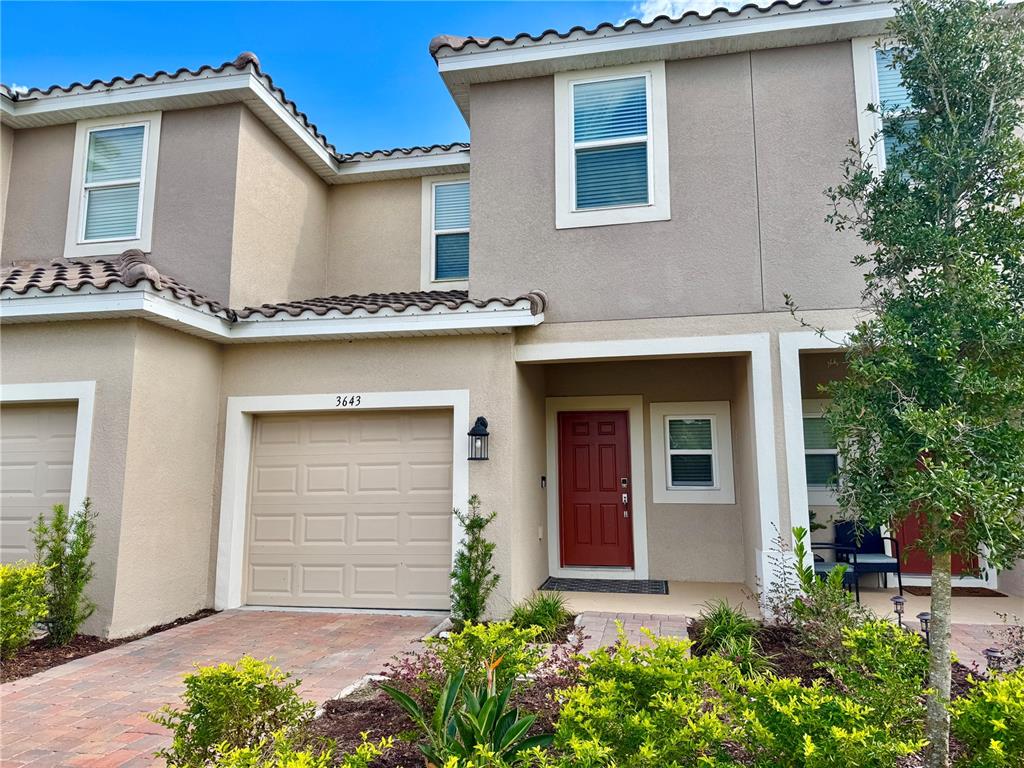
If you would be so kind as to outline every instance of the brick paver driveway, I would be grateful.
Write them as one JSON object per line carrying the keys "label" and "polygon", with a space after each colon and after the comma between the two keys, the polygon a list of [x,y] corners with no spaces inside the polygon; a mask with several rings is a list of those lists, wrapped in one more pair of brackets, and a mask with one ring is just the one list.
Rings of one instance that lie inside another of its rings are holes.
{"label": "brick paver driveway", "polygon": [[195,663],[205,664],[235,660],[246,652],[259,658],[274,657],[276,665],[302,679],[302,695],[320,703],[367,673],[377,671],[386,659],[409,648],[440,621],[435,617],[247,610],[229,611],[57,667],[37,675],[0,686],[0,762],[6,768],[68,765],[105,768],[154,764],[151,751],[167,742],[167,731],[146,720],[146,714],[167,703],[177,703],[183,674]]}

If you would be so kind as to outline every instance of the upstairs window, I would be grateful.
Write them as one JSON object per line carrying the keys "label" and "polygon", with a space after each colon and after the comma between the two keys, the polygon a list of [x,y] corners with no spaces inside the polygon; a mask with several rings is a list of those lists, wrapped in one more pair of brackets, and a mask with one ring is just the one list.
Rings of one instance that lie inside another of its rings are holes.
{"label": "upstairs window", "polygon": [[[909,94],[906,88],[901,84],[901,73],[893,64],[893,52],[889,50],[875,50],[875,64],[878,92],[878,106],[886,111],[895,111],[901,113],[908,111],[911,107]],[[883,152],[885,157],[891,157],[894,151],[898,151],[899,146],[896,140],[887,130],[887,121],[881,120],[881,128],[883,135]]]}
{"label": "upstairs window", "polygon": [[114,255],[132,247],[149,252],[160,114],[152,114],[128,121],[123,119],[87,121],[78,124],[65,251],[68,256]]}
{"label": "upstairs window", "polygon": [[423,179],[424,211],[423,275],[423,288],[449,289],[466,287],[469,271],[470,188],[469,179],[465,175]]}
{"label": "upstairs window", "polygon": [[831,506],[836,503],[835,488],[838,472],[838,453],[836,443],[824,414],[826,401],[804,401],[803,415],[804,457],[809,500],[810,504]]}
{"label": "upstairs window", "polygon": [[665,78],[664,61],[650,64],[611,68],[589,73],[560,73],[555,75],[556,159],[556,228],[566,228],[661,220],[670,218],[669,199]]}

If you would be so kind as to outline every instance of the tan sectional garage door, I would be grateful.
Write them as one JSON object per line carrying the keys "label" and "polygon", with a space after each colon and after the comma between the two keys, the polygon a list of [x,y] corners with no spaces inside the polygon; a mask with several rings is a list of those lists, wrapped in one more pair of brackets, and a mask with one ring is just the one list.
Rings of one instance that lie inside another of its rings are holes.
{"label": "tan sectional garage door", "polygon": [[68,504],[69,500],[74,448],[77,409],[74,404],[48,404],[44,405],[0,405],[0,557],[5,563],[21,559],[34,559],[34,547],[29,529],[40,513],[48,513],[54,504]]}
{"label": "tan sectional garage door", "polygon": [[449,589],[452,488],[452,425],[449,411],[384,411],[257,416],[254,427],[247,535],[247,603],[261,605],[448,609]]}

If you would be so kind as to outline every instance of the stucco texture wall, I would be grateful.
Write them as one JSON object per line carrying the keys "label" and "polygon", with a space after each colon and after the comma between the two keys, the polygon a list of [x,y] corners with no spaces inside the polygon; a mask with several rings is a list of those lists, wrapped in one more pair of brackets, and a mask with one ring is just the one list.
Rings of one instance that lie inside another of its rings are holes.
{"label": "stucco texture wall", "polygon": [[[487,533],[496,544],[495,565],[502,577],[490,606],[493,613],[504,613],[513,598],[515,562],[518,544],[515,539],[518,523],[514,472],[517,430],[512,406],[515,371],[511,353],[512,335],[490,335],[484,336],[246,345],[224,349],[221,423],[227,396],[386,392],[416,390],[469,389],[471,417],[486,416],[490,426],[490,461],[469,463],[470,492],[480,495],[485,510],[494,510],[499,514]],[[466,432],[472,424],[456,425],[458,433]],[[217,465],[222,465],[223,457],[218,454]],[[219,485],[216,506],[220,510]]]}
{"label": "stucco texture wall", "polygon": [[0,246],[3,242],[9,185],[13,155],[14,131],[9,125],[0,125]]}
{"label": "stucco texture wall", "polygon": [[329,188],[329,210],[330,228],[325,289],[327,295],[341,295],[420,290],[421,242],[421,181],[418,177],[365,183],[334,185]]}
{"label": "stucco texture wall", "polygon": [[220,399],[221,350],[216,344],[149,323],[139,323],[136,333],[120,545],[118,556],[118,586],[110,634],[122,637],[188,614],[210,605],[210,546],[214,517],[213,503]]}
{"label": "stucco texture wall", "polygon": [[850,45],[837,43],[666,63],[672,221],[555,230],[553,94],[552,77],[475,85],[471,89],[473,129],[472,198],[472,288],[479,295],[513,295],[539,286],[555,298],[548,313],[548,322],[754,312],[781,307],[784,290],[810,308],[854,306],[861,278],[848,261],[856,251],[852,237],[837,236],[823,221],[828,204],[821,190],[838,179],[846,141],[857,134]]}
{"label": "stucco texture wall", "polygon": [[231,277],[230,306],[237,307],[323,296],[327,239],[327,185],[259,120],[244,107],[241,112],[231,255]]}
{"label": "stucco texture wall", "polygon": [[[70,381],[95,381],[96,385],[87,491],[97,513],[97,537],[93,552],[95,576],[87,591],[99,608],[83,627],[85,632],[104,635],[112,628],[114,599],[124,504],[124,485],[128,444],[137,321],[127,320],[4,326],[0,357],[4,384],[31,384]],[[159,472],[157,463],[149,468],[149,472]]]}
{"label": "stucco texture wall", "polygon": [[[646,498],[650,578],[712,582],[744,582],[747,578],[745,523],[749,508],[758,516],[756,495],[750,496],[751,486],[748,476],[736,462],[736,458],[749,456],[750,428],[742,400],[738,408],[736,399],[737,369],[745,371],[737,358],[711,358],[647,361],[560,364],[546,366],[546,397],[571,397],[613,395],[642,395],[644,402],[644,445],[647,473],[644,483]],[[658,504],[654,502],[650,467],[654,461],[663,461],[662,448],[651,445],[650,404],[659,402],[717,401],[730,400],[733,444],[733,467],[737,475],[736,504]]]}

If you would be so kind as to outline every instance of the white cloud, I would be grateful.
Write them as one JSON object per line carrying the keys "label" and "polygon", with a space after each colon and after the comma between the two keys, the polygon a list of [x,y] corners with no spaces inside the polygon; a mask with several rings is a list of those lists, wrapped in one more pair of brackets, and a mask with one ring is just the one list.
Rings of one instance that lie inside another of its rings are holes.
{"label": "white cloud", "polygon": [[649,21],[659,16],[666,16],[677,18],[687,11],[696,10],[705,14],[716,8],[725,7],[732,9],[738,8],[750,2],[750,0],[641,0],[641,2],[635,2],[630,9],[632,15],[626,18],[639,18],[644,21]]}
{"label": "white cloud", "polygon": [[22,94],[27,94],[30,89],[26,86],[20,85],[16,83],[11,83],[10,89],[13,93]]}

